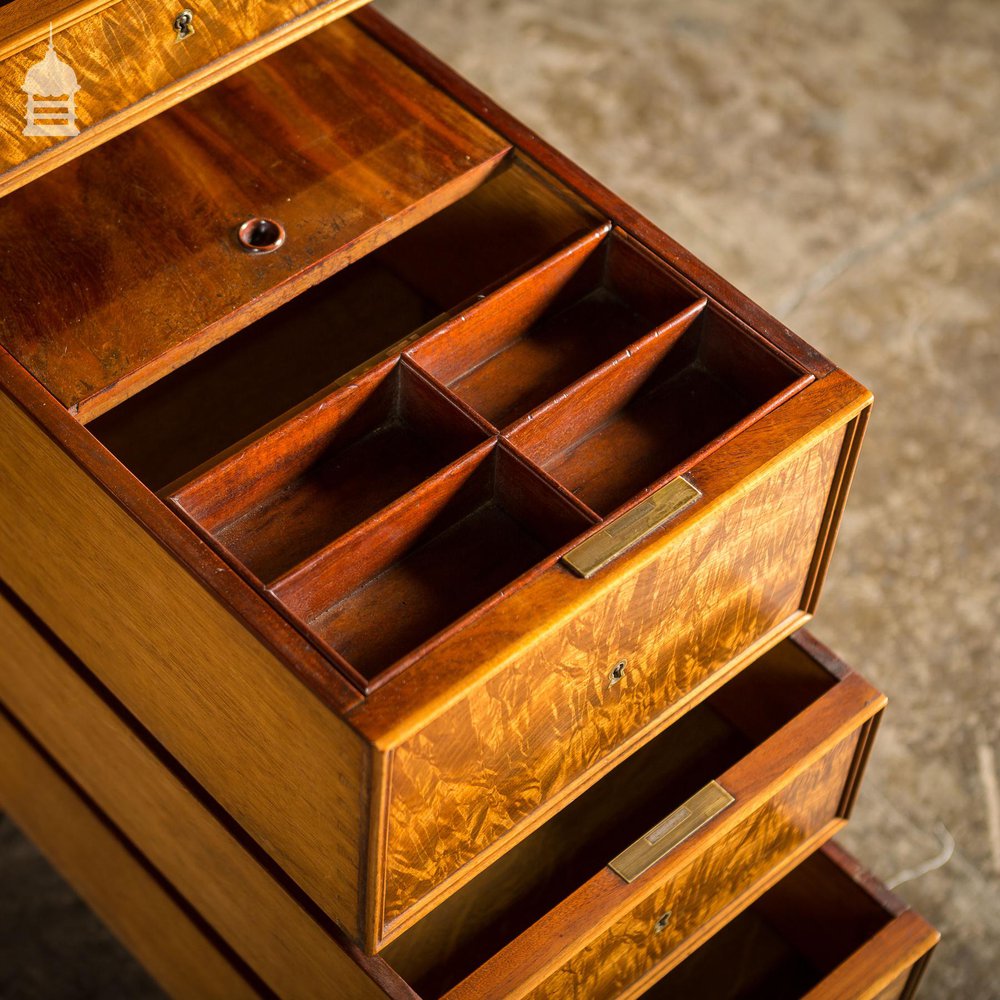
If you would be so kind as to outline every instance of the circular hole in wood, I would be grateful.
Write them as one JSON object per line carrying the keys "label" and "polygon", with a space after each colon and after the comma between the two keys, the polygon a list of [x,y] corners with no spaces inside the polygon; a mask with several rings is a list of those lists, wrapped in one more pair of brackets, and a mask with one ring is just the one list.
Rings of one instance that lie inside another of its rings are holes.
{"label": "circular hole in wood", "polygon": [[251,253],[268,253],[279,249],[285,241],[285,231],[283,226],[277,221],[257,217],[247,220],[238,229],[238,239],[242,247]]}

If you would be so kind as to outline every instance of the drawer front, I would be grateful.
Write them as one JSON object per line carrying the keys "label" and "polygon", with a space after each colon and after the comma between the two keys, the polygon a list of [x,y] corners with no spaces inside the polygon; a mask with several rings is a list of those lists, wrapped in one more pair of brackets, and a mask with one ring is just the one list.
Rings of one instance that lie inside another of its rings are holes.
{"label": "drawer front", "polygon": [[[832,842],[793,869],[747,909],[686,960],[645,990],[624,990],[621,998],[642,996],[646,1000],[684,1000],[696,994],[701,1000],[720,1000],[749,994],[791,1000],[890,1000],[913,997],[939,935],[924,919],[914,912]],[[660,968],[650,981],[663,973]]]}
{"label": "drawer front", "polygon": [[[69,134],[49,135],[52,123],[39,117],[44,113],[69,113],[66,108],[38,107],[29,111],[29,94],[21,90],[44,74],[28,72],[48,57],[49,23],[0,42],[0,79],[10,100],[0,105],[0,161],[9,166],[0,177],[0,195],[179,100],[330,19],[358,7],[364,0],[207,0],[191,5],[193,31],[179,41],[174,22],[186,5],[175,0],[120,0],[80,6],[56,24],[52,42],[56,57],[75,74],[72,115],[65,118]],[[35,130],[28,115],[39,114]],[[74,85],[69,77],[59,82],[68,88]],[[36,99],[57,97],[40,93]]]}
{"label": "drawer front", "polygon": [[0,805],[41,850],[131,952],[171,995],[220,1000],[250,1000],[264,995],[221,948],[215,935],[164,885],[76,791],[0,708]]}
{"label": "drawer front", "polygon": [[[576,787],[616,761],[753,656],[753,652],[787,634],[807,616],[799,609],[845,435],[842,427],[775,470],[750,491],[682,536],[674,547],[524,653],[520,659],[471,692],[393,752],[390,769],[384,925],[389,933],[410,922],[461,869],[519,829],[534,826]],[[611,684],[610,671],[623,659],[627,665],[621,682]]]}
{"label": "drawer front", "polygon": [[836,829],[840,802],[859,739],[854,733],[724,837],[713,844],[678,876],[666,883],[530,993],[531,1000],[558,1000],[571,997],[590,1000],[615,997],[662,963],[678,961],[681,954],[697,945],[693,940],[718,923],[721,914],[740,909],[774,879]]}
{"label": "drawer front", "polygon": [[[70,778],[212,928],[269,989],[286,999],[337,995],[352,1000],[372,1000],[385,994],[372,977],[382,974],[380,962],[353,957],[343,939],[315,920],[274,876],[272,864],[108,696],[82,663],[39,631],[24,605],[0,584],[0,702],[38,739]],[[93,872],[81,871],[79,880],[69,860],[65,871],[101,915],[118,931],[120,921],[133,922],[129,901],[106,900],[100,886],[89,894]],[[51,830],[44,809],[25,816],[24,828],[46,851],[62,829],[76,830],[74,824]],[[139,941],[131,933],[123,938],[142,960],[151,948],[155,959],[159,932],[149,929]],[[220,974],[216,991],[180,990],[178,995],[241,996],[226,990],[227,979]],[[11,802],[8,807],[19,823],[21,814]],[[153,973],[160,976],[157,964],[149,963]],[[6,790],[0,780],[0,803]],[[61,853],[52,858],[61,866]],[[161,907],[151,906],[153,917]]]}
{"label": "drawer front", "polygon": [[676,962],[844,825],[885,698],[808,636],[801,635],[768,652],[615,769],[384,948],[381,956],[422,993],[457,1000],[511,1000],[515,998],[614,997],[655,970]]}

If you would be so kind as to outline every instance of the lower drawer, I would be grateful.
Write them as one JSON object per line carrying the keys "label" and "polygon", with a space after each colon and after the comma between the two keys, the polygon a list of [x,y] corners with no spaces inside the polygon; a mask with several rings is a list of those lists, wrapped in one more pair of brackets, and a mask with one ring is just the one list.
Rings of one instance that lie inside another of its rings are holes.
{"label": "lower drawer", "polygon": [[776,647],[626,761],[383,950],[380,955],[424,998],[585,998],[591,1000],[618,996],[651,971],[677,962],[719,925],[840,828],[848,814],[883,697],[811,638],[803,634]]}
{"label": "lower drawer", "polygon": [[647,1000],[748,1000],[755,997],[770,1000],[894,1000],[913,996],[939,934],[834,844],[829,844],[795,869],[693,955],[640,996]]}
{"label": "lower drawer", "polygon": [[281,877],[262,854],[108,696],[71,652],[47,639],[42,626],[9,593],[0,606],[0,698],[84,790],[264,982],[282,997],[404,995],[466,997],[618,997],[655,970],[663,973],[841,827],[849,810],[884,697],[805,634],[775,648],[629,759],[371,960],[361,957]]}

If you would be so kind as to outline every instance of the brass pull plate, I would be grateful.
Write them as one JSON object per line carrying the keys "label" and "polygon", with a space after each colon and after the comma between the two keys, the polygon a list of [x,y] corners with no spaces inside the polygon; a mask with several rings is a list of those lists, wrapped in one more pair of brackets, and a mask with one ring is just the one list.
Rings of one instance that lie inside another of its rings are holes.
{"label": "brass pull plate", "polygon": [[657,490],[633,508],[625,512],[568,552],[561,561],[580,577],[588,578],[655,529],[661,526],[701,497],[701,492],[684,476],[679,476]]}
{"label": "brass pull plate", "polygon": [[736,800],[718,782],[712,781],[696,793],[667,817],[612,860],[608,866],[625,881],[631,883]]}

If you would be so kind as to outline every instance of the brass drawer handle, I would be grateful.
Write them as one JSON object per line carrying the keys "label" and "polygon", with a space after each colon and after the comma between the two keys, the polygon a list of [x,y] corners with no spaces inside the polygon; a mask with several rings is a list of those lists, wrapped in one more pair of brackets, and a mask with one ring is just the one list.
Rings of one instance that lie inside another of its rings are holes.
{"label": "brass drawer handle", "polygon": [[679,476],[660,488],[634,507],[620,515],[564,555],[561,561],[580,577],[588,578],[650,533],[670,520],[702,496],[701,492],[684,476]]}
{"label": "brass drawer handle", "polygon": [[696,793],[653,828],[627,848],[611,861],[609,867],[625,881],[631,883],[685,840],[735,801],[734,797],[714,780]]}

